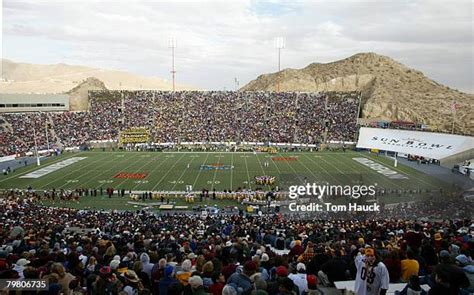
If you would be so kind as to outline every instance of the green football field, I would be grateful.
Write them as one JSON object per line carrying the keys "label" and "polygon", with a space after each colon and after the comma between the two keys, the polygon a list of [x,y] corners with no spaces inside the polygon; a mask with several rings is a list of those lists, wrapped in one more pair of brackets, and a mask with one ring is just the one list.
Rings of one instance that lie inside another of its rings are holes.
{"label": "green football field", "polygon": [[[77,153],[66,153],[43,162],[41,166],[30,166],[19,169],[7,176],[0,176],[0,189],[9,189],[14,188],[25,189],[30,186],[36,190],[110,187],[135,191],[185,191],[190,184],[195,192],[205,188],[211,190],[235,190],[239,188],[254,189],[258,188],[269,189],[278,186],[280,190],[288,190],[288,186],[310,183],[337,185],[351,185],[364,184],[392,190],[416,190],[435,191],[441,189],[449,189],[449,185],[418,171],[403,165],[393,166],[393,160],[365,152],[345,152],[287,153],[269,154],[265,153],[187,152],[119,152],[90,151]],[[368,159],[389,169],[403,179],[393,179],[353,159],[355,158]],[[43,175],[36,175],[40,169],[49,169],[53,164],[62,163],[66,160],[81,158],[81,160]],[[255,177],[263,175],[275,176],[277,182],[272,186],[255,185]],[[35,178],[26,178],[31,172]]]}

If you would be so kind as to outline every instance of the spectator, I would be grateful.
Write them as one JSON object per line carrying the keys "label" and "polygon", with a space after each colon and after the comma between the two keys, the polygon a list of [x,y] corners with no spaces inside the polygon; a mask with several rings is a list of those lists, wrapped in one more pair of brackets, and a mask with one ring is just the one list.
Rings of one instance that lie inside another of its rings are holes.
{"label": "spectator", "polygon": [[402,279],[404,282],[408,282],[409,278],[412,276],[418,276],[419,272],[419,265],[418,261],[414,259],[414,254],[412,250],[408,250],[407,253],[407,258],[402,260],[401,261],[401,275]]}

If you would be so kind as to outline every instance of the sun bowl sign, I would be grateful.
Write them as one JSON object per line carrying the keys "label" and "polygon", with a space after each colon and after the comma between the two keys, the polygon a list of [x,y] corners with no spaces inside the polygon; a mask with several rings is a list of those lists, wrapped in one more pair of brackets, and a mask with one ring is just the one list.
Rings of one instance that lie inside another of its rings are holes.
{"label": "sun bowl sign", "polygon": [[474,138],[466,136],[426,132],[401,130],[385,129],[361,127],[357,147],[359,148],[376,149],[408,154],[422,156],[428,158],[439,160],[468,150],[474,148]]}

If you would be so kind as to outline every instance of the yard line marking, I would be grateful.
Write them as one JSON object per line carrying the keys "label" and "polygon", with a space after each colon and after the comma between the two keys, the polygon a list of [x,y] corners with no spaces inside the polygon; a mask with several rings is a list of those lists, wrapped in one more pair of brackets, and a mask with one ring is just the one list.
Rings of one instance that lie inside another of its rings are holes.
{"label": "yard line marking", "polygon": [[[282,174],[279,168],[276,164],[276,162],[271,159],[271,161],[275,166],[277,170],[279,175],[281,175]],[[272,157],[273,159],[273,156]]]}
{"label": "yard line marking", "polygon": [[[116,164],[111,166],[112,167],[106,170],[105,170],[97,175],[93,175],[85,182],[81,183],[81,185],[86,186],[86,184],[92,183],[95,181],[93,180],[98,180],[100,176],[110,171],[114,170],[117,165],[121,165],[124,164],[120,161],[116,161],[118,162]],[[127,170],[125,169],[136,164],[135,162],[131,161],[131,163],[122,168],[121,166],[120,169],[121,170]],[[105,162],[104,164],[99,166],[100,167],[105,166],[103,165],[111,164],[107,161],[103,161]],[[90,173],[89,171],[88,171],[84,173],[78,178],[80,178],[84,175]],[[122,158],[122,159],[126,160],[128,158],[126,157]],[[113,186],[117,185],[115,184],[115,182]],[[113,183],[112,181],[111,185],[112,187],[112,183]],[[123,182],[124,181],[120,182],[123,183]]]}
{"label": "yard line marking", "polygon": [[[334,179],[336,183],[339,183],[339,181],[335,176],[328,172],[328,170],[326,169],[316,161],[309,156],[305,154],[303,154],[304,156],[312,162],[316,164],[316,166],[320,167],[322,171],[323,171],[333,179]],[[323,158],[323,156],[320,157]]]}
{"label": "yard line marking", "polygon": [[[197,174],[195,179],[193,183],[193,188],[195,188],[197,181],[202,171],[200,168],[198,173],[199,174]],[[208,153],[204,161],[201,165],[205,165],[209,156],[209,155]]]}
{"label": "yard line marking", "polygon": [[[217,174],[217,169],[215,169],[214,173],[213,182],[212,180],[211,192],[214,188],[215,179]],[[219,154],[218,159],[218,163],[216,164],[220,164],[221,154]]]}
{"label": "yard line marking", "polygon": [[310,169],[305,165],[303,161],[297,161],[299,165],[300,163],[305,169],[309,171],[312,176],[315,177],[315,181],[316,180],[318,179],[318,175],[314,174],[311,170],[312,169]]}
{"label": "yard line marking", "polygon": [[[411,174],[409,175],[420,181],[433,187],[438,188],[440,188],[439,187],[423,180],[423,179],[413,176],[413,174]],[[405,173],[397,167],[390,167],[390,169],[396,170],[401,173],[403,174],[407,174]],[[383,165],[388,165],[378,160],[373,158],[373,157],[368,158],[377,162],[378,162]]]}
{"label": "yard line marking", "polygon": [[248,181],[249,190],[251,190],[251,182],[249,173],[247,161],[247,157],[244,157],[244,158],[246,169]]}
{"label": "yard line marking", "polygon": [[[351,177],[348,177],[346,173],[345,172],[341,170],[335,165],[330,161],[327,161],[324,156],[323,158],[322,156],[321,160],[324,161],[324,162],[329,164],[330,166],[335,168],[335,170],[336,170],[341,174],[343,178],[347,179],[350,181],[347,183],[350,183]],[[328,157],[330,156],[329,154]]]}
{"label": "yard line marking", "polygon": [[157,187],[173,169],[176,165],[177,163],[181,161],[181,160],[185,155],[184,153],[173,165],[172,167],[168,169],[167,173],[164,175],[163,176],[155,185],[151,190],[152,191],[154,191],[155,187]]}
{"label": "yard line marking", "polygon": [[[178,179],[171,189],[171,191],[174,191],[175,186],[176,186],[181,179],[187,171],[187,168],[184,168],[183,171]],[[194,161],[195,157],[192,157],[190,162],[187,164],[189,165]]]}
{"label": "yard line marking", "polygon": [[[169,159],[167,158],[166,158],[162,161],[154,168],[150,171],[147,176],[153,177],[152,176],[154,171],[163,165]],[[149,160],[149,162],[141,167],[140,170],[149,165],[155,163],[154,160],[156,159],[160,159],[160,155],[157,155]],[[134,190],[140,183],[138,183],[134,185],[130,190]],[[129,179],[124,179],[124,181],[117,185],[121,185],[124,182],[128,180]]]}
{"label": "yard line marking", "polygon": [[[26,170],[26,171],[18,173],[4,179],[0,180],[0,183],[5,181],[16,177],[36,170],[41,168],[37,168],[42,166],[33,166],[35,167],[30,167],[30,169]],[[60,161],[74,157],[83,153],[84,152],[78,152],[80,153],[69,155],[71,156],[64,157],[60,157],[60,158],[53,161],[47,163],[42,165],[50,165],[56,163]]]}
{"label": "yard line marking", "polygon": [[[284,161],[291,169],[295,173],[295,177],[297,177],[300,181],[303,185],[304,183],[304,179],[302,180],[300,176],[296,170],[289,164],[289,161]],[[288,157],[292,157],[295,155],[288,155]],[[277,154],[280,155],[280,154],[281,153]]]}
{"label": "yard line marking", "polygon": [[[100,161],[102,159],[100,158],[98,159],[92,161],[92,162],[85,165],[83,165],[77,166],[77,169],[75,169],[70,172],[63,175],[62,174],[60,178],[53,179],[55,180],[49,182],[45,184],[42,184],[40,188],[39,186],[39,189],[42,189],[49,185],[49,184],[57,182],[62,181],[66,178],[65,177],[73,174],[79,171],[82,171],[83,169],[92,165],[94,165]],[[85,172],[87,173],[78,174],[81,176],[77,177],[74,177],[74,179],[80,179],[81,177],[90,172]],[[60,189],[66,185],[67,184],[69,183],[65,182],[60,186],[55,189]],[[105,162],[103,165],[99,165],[99,167],[100,167],[106,164]]]}
{"label": "yard line marking", "polygon": [[78,162],[88,158],[89,157],[73,157],[69,159],[66,159],[57,163],[45,166],[44,167],[19,177],[20,178],[34,179],[38,179],[51,173],[53,173],[61,170],[62,169],[72,165]]}
{"label": "yard line marking", "polygon": [[[371,173],[369,175],[377,175],[378,179],[380,179],[380,182],[383,182],[382,181],[387,183],[390,185],[394,185],[399,188],[403,189],[405,188],[401,185],[393,181],[386,177],[380,177],[380,175],[376,174],[377,173],[368,167],[359,163],[359,165],[365,167],[363,168],[367,170]],[[353,166],[355,166],[351,164],[355,164],[359,162],[357,162],[352,159],[352,154],[350,154],[351,156],[351,158],[348,165],[352,167]],[[343,163],[343,161],[337,161],[344,164],[346,164],[345,162]],[[336,157],[336,162],[338,156],[333,156]],[[357,172],[361,170],[354,170]],[[360,166],[358,165],[354,165],[358,167]],[[357,155],[360,156],[362,155]]]}
{"label": "yard line marking", "polygon": [[230,188],[233,192],[234,189],[233,188],[233,175],[234,165],[233,161],[234,153],[232,153],[231,156],[231,166],[230,181]]}

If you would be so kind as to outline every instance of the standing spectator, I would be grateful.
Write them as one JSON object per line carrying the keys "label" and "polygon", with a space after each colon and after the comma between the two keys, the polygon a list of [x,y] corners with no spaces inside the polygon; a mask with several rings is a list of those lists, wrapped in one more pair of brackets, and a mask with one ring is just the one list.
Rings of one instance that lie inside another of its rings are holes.
{"label": "standing spectator", "polygon": [[366,248],[363,255],[359,253],[355,260],[356,262],[357,273],[355,281],[355,291],[357,295],[379,295],[377,294],[385,295],[389,287],[389,276],[388,271],[385,265],[376,257],[376,251],[372,248]]}
{"label": "standing spectator", "polygon": [[414,275],[418,277],[419,269],[419,265],[418,261],[414,259],[414,255],[413,251],[409,250],[407,252],[407,258],[402,260],[401,261],[401,275],[402,279],[404,282],[408,282],[409,278]]}
{"label": "standing spectator", "polygon": [[179,281],[173,277],[174,275],[174,270],[173,266],[169,265],[167,265],[164,269],[164,275],[160,280],[158,284],[159,293],[157,294],[162,295],[166,295],[168,294],[168,290],[170,285],[179,283]]}
{"label": "standing spectator", "polygon": [[298,288],[299,291],[299,295],[301,295],[308,290],[308,285],[306,272],[306,268],[305,264],[302,263],[298,263],[296,268],[297,272],[296,274],[291,274],[288,276]]}

